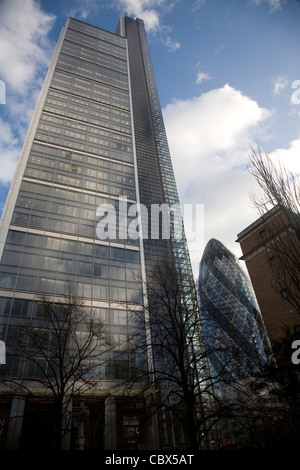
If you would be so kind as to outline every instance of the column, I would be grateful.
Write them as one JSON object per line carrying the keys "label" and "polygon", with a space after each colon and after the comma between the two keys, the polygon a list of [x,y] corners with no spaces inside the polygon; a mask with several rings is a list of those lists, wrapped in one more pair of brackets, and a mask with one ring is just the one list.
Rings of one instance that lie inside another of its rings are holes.
{"label": "column", "polygon": [[6,444],[6,450],[19,450],[23,419],[25,406],[25,399],[18,397],[14,397],[12,402],[11,409],[10,418],[8,428]]}
{"label": "column", "polygon": [[116,397],[110,397],[105,400],[105,424],[104,447],[105,450],[117,450],[116,417]]}

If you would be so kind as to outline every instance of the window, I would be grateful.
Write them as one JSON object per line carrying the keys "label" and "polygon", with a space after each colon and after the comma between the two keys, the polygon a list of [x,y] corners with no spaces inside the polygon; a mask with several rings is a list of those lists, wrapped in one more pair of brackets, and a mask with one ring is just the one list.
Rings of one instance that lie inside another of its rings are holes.
{"label": "window", "polygon": [[26,300],[20,299],[14,299],[12,303],[12,307],[11,314],[14,315],[18,315],[25,316],[27,315],[27,311],[31,306],[31,302]]}
{"label": "window", "polygon": [[270,258],[269,261],[271,266],[273,266],[277,264],[277,258],[274,256]]}
{"label": "window", "polygon": [[116,325],[126,325],[127,323],[127,311],[125,310],[112,310],[111,313],[112,323]]}
{"label": "window", "polygon": [[131,262],[135,262],[138,263],[139,261],[139,252],[137,251],[130,250],[126,250],[126,260]]}
{"label": "window", "polygon": [[128,346],[128,336],[125,334],[114,334],[113,337],[113,343],[114,347],[118,350],[126,350]]}
{"label": "window", "polygon": [[294,326],[293,330],[294,328],[294,331],[295,335],[299,336],[300,334],[300,326],[299,324],[295,326]]}
{"label": "window", "polygon": [[47,365],[47,363],[46,359],[40,358],[35,358],[35,360],[32,360],[28,361],[28,375],[31,377],[44,377]]}
{"label": "window", "polygon": [[101,263],[103,264],[98,263],[94,263],[94,276],[99,277],[103,277],[108,278],[109,276],[109,267],[107,264]]}
{"label": "window", "polygon": [[288,289],[284,288],[286,289],[281,290],[281,294],[282,298],[286,299],[288,296]]}
{"label": "window", "polygon": [[92,264],[90,263],[83,262],[79,262],[77,265],[77,272],[80,274],[88,275],[92,275],[93,273],[92,268]]}
{"label": "window", "polygon": [[12,299],[8,298],[0,298],[0,313],[5,315],[9,315],[11,306]]}
{"label": "window", "polygon": [[125,253],[124,249],[111,247],[111,257],[115,259],[124,260],[125,254]]}
{"label": "window", "polygon": [[259,234],[261,238],[265,238],[266,236],[266,230],[264,229],[260,231]]}
{"label": "window", "polygon": [[127,361],[114,361],[112,365],[111,375],[110,373],[110,375],[112,379],[126,379],[130,377],[130,372],[129,368],[128,363]]}

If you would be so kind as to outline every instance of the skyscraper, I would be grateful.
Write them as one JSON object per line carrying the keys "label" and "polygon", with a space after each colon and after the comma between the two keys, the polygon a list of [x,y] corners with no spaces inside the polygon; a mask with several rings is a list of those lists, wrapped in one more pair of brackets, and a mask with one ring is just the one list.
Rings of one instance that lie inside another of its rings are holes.
{"label": "skyscraper", "polygon": [[[85,308],[90,308],[103,320],[115,345],[110,354],[110,366],[106,374],[107,385],[128,375],[128,358],[121,359],[117,344],[123,344],[131,333],[126,304],[146,301],[145,283],[147,276],[161,260],[168,260],[184,276],[183,295],[191,296],[191,304],[195,301],[192,272],[181,219],[178,215],[178,196],[143,20],[122,17],[115,34],[70,18],[62,31],[32,119],[2,216],[0,238],[0,303],[1,339],[7,344],[7,360],[0,372],[6,377],[34,377],[38,371],[9,353],[9,345],[22,336],[22,326],[39,315],[39,296],[44,293],[58,303],[67,283],[75,284],[78,295],[83,299]],[[129,448],[136,445],[153,446],[146,438],[138,443],[131,431],[136,425],[137,404],[125,402],[110,393],[109,397],[89,404],[90,448]],[[37,446],[41,427],[50,418],[38,419],[43,404],[28,403],[24,397],[7,395],[2,407],[5,418],[12,417],[7,432],[9,445],[25,447],[34,439]]]}
{"label": "skyscraper", "polygon": [[200,263],[199,276],[199,292],[204,335],[208,348],[213,374],[223,374],[234,379],[246,377],[257,372],[272,359],[271,350],[268,338],[251,284],[243,271],[236,258],[222,243],[212,238],[207,244]]}

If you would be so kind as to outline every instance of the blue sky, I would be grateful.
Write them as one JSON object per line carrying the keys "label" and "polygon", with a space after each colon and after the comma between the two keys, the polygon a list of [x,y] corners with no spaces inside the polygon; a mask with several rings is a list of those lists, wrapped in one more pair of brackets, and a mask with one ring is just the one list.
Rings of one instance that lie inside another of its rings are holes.
{"label": "blue sky", "polygon": [[204,208],[204,217],[196,220],[197,232],[201,234],[197,244],[190,242],[190,250],[193,266],[196,273],[204,246],[211,237],[217,238],[238,256],[242,254],[235,240],[238,234],[259,216],[250,204],[250,192],[258,192],[256,183],[246,169],[251,145],[259,145],[275,159],[279,159],[297,175],[300,171],[300,0],[48,0],[0,0],[0,78],[6,87],[5,104],[0,104],[0,206],[2,210],[40,89],[60,32],[69,15],[112,32],[116,30],[122,3],[126,15],[142,18],[145,22],[179,193],[182,206],[198,205]]}

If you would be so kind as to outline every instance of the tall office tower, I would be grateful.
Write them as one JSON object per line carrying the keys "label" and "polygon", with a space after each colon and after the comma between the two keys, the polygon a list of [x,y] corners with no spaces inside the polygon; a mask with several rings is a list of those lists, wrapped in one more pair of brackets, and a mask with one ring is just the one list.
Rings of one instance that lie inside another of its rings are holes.
{"label": "tall office tower", "polygon": [[272,360],[271,349],[259,309],[250,283],[234,255],[218,240],[211,239],[207,244],[200,263],[199,276],[199,293],[204,336],[210,352],[210,360],[213,373],[217,375],[223,373],[230,378],[243,378],[255,373]]}
{"label": "tall office tower", "polygon": [[[0,302],[1,336],[7,347],[6,365],[0,368],[5,377],[32,377],[40,373],[37,369],[9,354],[10,346],[22,333],[22,326],[39,315],[39,295],[46,294],[56,303],[60,301],[67,282],[74,285],[85,306],[103,319],[110,338],[114,338],[113,349],[109,350],[104,383],[112,388],[107,397],[88,404],[89,411],[88,448],[120,449],[140,446],[153,448],[156,443],[149,438],[150,432],[140,437],[133,430],[137,427],[139,403],[123,401],[112,393],[113,382],[129,376],[130,361],[121,348],[131,334],[127,305],[147,302],[145,282],[155,266],[163,260],[172,264],[183,279],[182,293],[193,305],[196,299],[193,277],[181,219],[178,215],[178,196],[143,21],[122,17],[115,34],[70,18],[62,31],[39,98],[6,203],[1,223],[0,248]],[[8,395],[2,412],[15,418],[8,427],[8,442],[23,448],[38,443],[49,416],[40,420],[43,403],[29,405],[25,399]],[[138,207],[143,208],[141,220],[137,214]]]}

